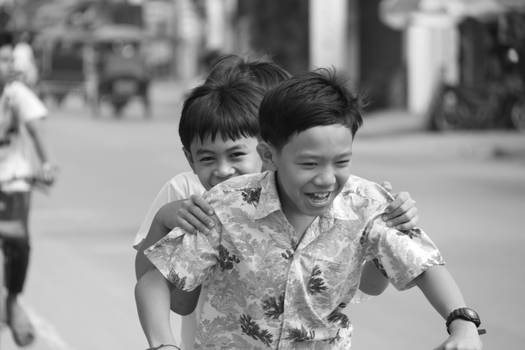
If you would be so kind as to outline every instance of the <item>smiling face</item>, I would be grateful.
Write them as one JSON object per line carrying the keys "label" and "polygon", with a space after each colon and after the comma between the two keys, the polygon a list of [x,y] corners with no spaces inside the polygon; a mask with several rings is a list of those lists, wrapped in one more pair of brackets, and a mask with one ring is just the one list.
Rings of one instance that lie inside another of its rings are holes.
{"label": "smiling face", "polygon": [[277,171],[277,181],[280,198],[284,212],[289,219],[293,217],[318,216],[326,212],[330,207],[334,199],[342,189],[350,174],[350,164],[352,152],[352,145],[353,137],[350,129],[340,124],[324,126],[317,126],[306,130],[292,136],[286,144],[279,150],[269,145],[273,164]]}
{"label": "smiling face", "polygon": [[213,139],[209,136],[202,140],[197,137],[192,142],[189,151],[185,150],[186,156],[193,170],[197,175],[203,186],[208,190],[219,183],[236,176],[247,174],[261,172],[262,162],[258,154],[256,149],[258,141],[256,137],[244,137],[234,140],[230,139],[224,140],[219,136]]}

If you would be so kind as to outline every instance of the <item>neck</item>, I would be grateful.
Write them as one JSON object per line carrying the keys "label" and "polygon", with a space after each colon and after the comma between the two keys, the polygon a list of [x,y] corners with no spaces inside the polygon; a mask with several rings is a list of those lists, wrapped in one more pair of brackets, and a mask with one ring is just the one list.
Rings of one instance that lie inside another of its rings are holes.
{"label": "neck", "polygon": [[287,199],[285,194],[282,190],[278,180],[277,174],[276,172],[275,177],[277,191],[282,210],[286,218],[295,230],[297,234],[301,237],[316,217],[306,215],[298,211],[296,207]]}

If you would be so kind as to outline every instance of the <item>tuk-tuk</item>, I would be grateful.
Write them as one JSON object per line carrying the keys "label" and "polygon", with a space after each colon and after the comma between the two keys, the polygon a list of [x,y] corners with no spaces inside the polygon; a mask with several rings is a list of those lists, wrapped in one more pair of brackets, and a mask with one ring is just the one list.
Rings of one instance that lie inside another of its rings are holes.
{"label": "tuk-tuk", "polygon": [[107,25],[97,28],[93,33],[93,44],[94,58],[88,73],[88,85],[92,87],[92,103],[93,111],[98,115],[100,104],[107,101],[112,105],[115,117],[120,117],[125,106],[134,98],[139,98],[142,103],[145,117],[150,117],[149,84],[150,80],[143,51],[144,41],[144,33],[139,27],[124,25]]}
{"label": "tuk-tuk", "polygon": [[85,46],[89,45],[90,39],[89,33],[79,30],[73,30],[63,27],[57,27],[43,32],[35,39],[35,48],[40,76],[36,88],[39,94],[43,99],[52,98],[58,106],[60,105],[67,95],[73,92],[79,93],[85,96]]}

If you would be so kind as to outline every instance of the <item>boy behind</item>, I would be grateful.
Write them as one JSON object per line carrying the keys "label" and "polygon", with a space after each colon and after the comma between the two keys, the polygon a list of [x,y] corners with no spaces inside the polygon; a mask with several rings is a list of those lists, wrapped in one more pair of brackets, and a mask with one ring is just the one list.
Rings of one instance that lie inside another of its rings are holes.
{"label": "boy behind", "polygon": [[[216,213],[216,225],[209,235],[189,234],[178,228],[145,252],[158,270],[149,270],[144,276],[149,282],[144,298],[169,299],[167,280],[181,291],[192,291],[204,282],[209,292],[202,308],[195,348],[254,349],[349,349],[351,341],[352,326],[344,310],[357,291],[364,262],[375,259],[395,286],[401,290],[417,285],[440,314],[447,319],[447,329],[451,334],[439,349],[481,349],[481,344],[475,328],[480,324],[473,310],[467,308],[459,290],[443,265],[443,259],[432,241],[419,229],[403,232],[388,227],[379,219],[392,197],[378,185],[352,175],[350,171],[353,138],[362,121],[357,100],[336,79],[317,73],[312,73],[289,80],[270,92],[262,102],[259,117],[262,141],[258,147],[261,157],[274,171],[237,177],[215,186],[204,196]],[[174,341],[167,333],[165,338],[157,338],[158,349],[174,348]],[[179,303],[184,304],[185,293],[181,293]],[[475,315],[466,321],[465,314]]]}

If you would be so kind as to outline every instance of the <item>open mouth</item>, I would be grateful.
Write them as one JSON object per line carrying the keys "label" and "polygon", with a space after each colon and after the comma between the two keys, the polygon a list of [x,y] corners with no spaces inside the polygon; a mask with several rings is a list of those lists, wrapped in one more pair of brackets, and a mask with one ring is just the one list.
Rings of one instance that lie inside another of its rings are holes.
{"label": "open mouth", "polygon": [[313,193],[306,193],[306,196],[312,206],[319,207],[325,206],[330,203],[331,197],[332,192],[315,192]]}

